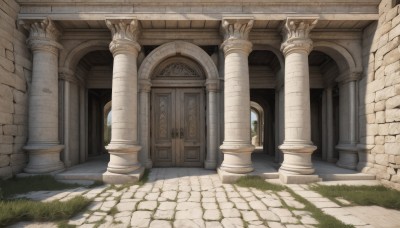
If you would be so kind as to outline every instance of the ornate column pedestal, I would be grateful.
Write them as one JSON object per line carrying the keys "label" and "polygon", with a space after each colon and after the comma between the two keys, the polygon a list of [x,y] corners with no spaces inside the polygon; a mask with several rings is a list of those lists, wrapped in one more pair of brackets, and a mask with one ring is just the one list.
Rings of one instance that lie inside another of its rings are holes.
{"label": "ornate column pedestal", "polygon": [[358,153],[356,135],[356,81],[354,81],[358,78],[357,74],[351,74],[355,77],[351,77],[339,83],[339,132],[340,130],[339,139],[339,144],[335,147],[339,152],[339,159],[337,163],[336,162],[337,166],[349,169],[356,169],[359,160],[358,157]]}
{"label": "ornate column pedestal", "polygon": [[138,115],[137,100],[137,56],[141,46],[137,42],[137,37],[139,33],[137,20],[115,20],[106,20],[107,27],[112,31],[112,40],[110,44],[110,50],[114,56],[112,93],[112,111],[111,140],[110,144],[106,147],[110,154],[110,162],[108,163],[107,172],[103,174],[103,181],[106,183],[121,184],[119,183],[135,182],[139,180],[145,170],[138,161],[138,152],[142,149],[138,142],[138,135],[137,113]]}
{"label": "ornate column pedestal", "polygon": [[282,182],[297,184],[315,182],[319,180],[318,175],[313,175],[314,169],[311,160],[311,155],[316,148],[311,141],[310,98],[308,55],[312,49],[312,42],[309,36],[310,30],[314,27],[317,22],[317,18],[292,18],[288,17],[283,30],[284,40],[281,49],[285,57],[285,72],[284,83],[285,89],[284,93],[285,119],[285,139],[280,148],[284,154],[284,160],[279,170],[279,175]]}
{"label": "ornate column pedestal", "polygon": [[223,143],[220,147],[224,155],[224,159],[218,171],[218,172],[223,183],[232,182],[244,175],[253,171],[251,159],[251,154],[255,148],[250,141],[250,99],[249,80],[248,57],[253,45],[248,40],[248,36],[254,21],[250,18],[224,18],[222,22],[222,30],[224,33],[224,41],[222,45],[225,57],[224,98],[224,139]]}
{"label": "ornate column pedestal", "polygon": [[29,136],[29,140],[24,148],[29,153],[29,162],[24,170],[26,173],[39,174],[48,173],[64,169],[64,165],[60,158],[60,153],[65,146],[59,144],[58,113],[58,53],[62,46],[56,41],[61,34],[53,22],[48,19],[40,21],[22,21],[25,28],[30,32],[28,44],[33,53],[33,58],[32,81],[29,94],[29,114],[28,118],[29,124],[28,132]]}

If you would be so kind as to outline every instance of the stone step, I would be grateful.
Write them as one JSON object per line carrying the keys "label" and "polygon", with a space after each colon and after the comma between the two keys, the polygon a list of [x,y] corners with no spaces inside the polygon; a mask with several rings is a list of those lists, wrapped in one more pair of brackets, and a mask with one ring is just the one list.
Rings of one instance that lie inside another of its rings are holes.
{"label": "stone step", "polygon": [[59,173],[54,175],[55,179],[60,180],[83,180],[98,181],[102,181],[102,173],[71,173],[65,172],[63,173]]}
{"label": "stone step", "polygon": [[323,180],[324,181],[343,181],[360,180],[374,180],[376,179],[375,175],[362,173],[355,173],[353,174],[319,174],[319,175]]}

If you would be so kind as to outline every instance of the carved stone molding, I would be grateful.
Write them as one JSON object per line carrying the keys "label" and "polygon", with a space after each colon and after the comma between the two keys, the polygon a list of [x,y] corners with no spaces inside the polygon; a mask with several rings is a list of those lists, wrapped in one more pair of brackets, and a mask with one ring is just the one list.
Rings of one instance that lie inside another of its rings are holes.
{"label": "carved stone molding", "polygon": [[206,86],[206,90],[210,92],[218,92],[219,88],[218,80],[212,79],[208,79],[205,84]]}
{"label": "carved stone molding", "polygon": [[341,74],[334,80],[340,84],[344,84],[349,82],[352,81],[356,81],[360,79],[361,79],[362,73],[363,72],[345,72]]}
{"label": "carved stone molding", "polygon": [[252,43],[248,39],[249,34],[254,22],[253,18],[223,18],[221,26],[221,31],[224,36],[224,42],[222,43],[222,47],[224,51],[225,55],[233,51],[243,51],[247,53],[247,54],[251,52],[252,48]]}
{"label": "carved stone molding", "polygon": [[141,79],[139,81],[139,91],[142,92],[149,93],[151,91],[151,87],[152,85],[150,81],[151,80]]}
{"label": "carved stone molding", "polygon": [[113,56],[120,53],[133,53],[137,55],[141,48],[138,42],[137,42],[139,34],[140,34],[139,23],[136,19],[107,19],[106,22],[107,27],[109,28],[112,34],[112,40],[110,44],[110,50],[113,54]]}
{"label": "carved stone molding", "polygon": [[286,56],[290,52],[296,50],[307,51],[305,52],[310,53],[312,49],[312,41],[309,37],[309,34],[312,28],[316,25],[318,21],[318,17],[295,17],[297,18],[288,17],[286,20],[282,30],[283,40],[281,47],[282,52]]}
{"label": "carved stone molding", "polygon": [[41,20],[22,20],[18,23],[23,26],[27,30],[29,31],[29,37],[27,41],[28,46],[30,47],[32,51],[47,51],[58,55],[58,50],[63,48],[58,42],[58,39],[61,34],[60,30],[54,22],[48,18]]}

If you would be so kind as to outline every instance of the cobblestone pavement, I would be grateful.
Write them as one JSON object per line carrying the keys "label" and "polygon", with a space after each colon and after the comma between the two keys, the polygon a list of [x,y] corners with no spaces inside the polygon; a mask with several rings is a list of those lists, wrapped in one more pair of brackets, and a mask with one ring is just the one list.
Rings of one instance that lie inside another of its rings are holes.
{"label": "cobblestone pavement", "polygon": [[[25,196],[33,199],[45,201],[58,200],[65,201],[77,195],[81,195],[94,200],[86,211],[72,218],[68,223],[80,227],[160,227],[164,228],[173,227],[182,227],[186,228],[193,227],[247,227],[251,228],[272,227],[286,227],[290,228],[313,227],[318,224],[309,211],[304,210],[304,205],[293,198],[289,192],[285,191],[276,192],[268,191],[262,191],[252,188],[244,188],[229,184],[222,184],[216,172],[202,169],[189,168],[156,168],[151,170],[148,182],[142,186],[133,185],[120,190],[112,189],[102,186],[92,189],[78,188],[71,191],[34,192]],[[347,212],[343,214],[342,208],[338,205],[321,196],[317,193],[309,190],[306,185],[288,185],[296,193],[311,201],[314,205],[320,208],[326,213],[341,217],[344,222],[358,226],[367,227],[372,227]],[[290,206],[292,210],[288,209],[286,205]],[[45,226],[51,227],[50,223]]]}

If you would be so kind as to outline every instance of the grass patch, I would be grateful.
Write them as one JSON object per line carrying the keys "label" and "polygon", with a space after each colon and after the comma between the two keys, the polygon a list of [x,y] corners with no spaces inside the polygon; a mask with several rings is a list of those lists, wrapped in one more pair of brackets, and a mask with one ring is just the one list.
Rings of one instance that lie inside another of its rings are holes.
{"label": "grass patch", "polygon": [[[316,227],[325,228],[352,228],[355,226],[345,224],[333,217],[324,213],[319,209],[306,200],[302,197],[296,194],[290,189],[288,189],[288,190],[295,199],[296,200],[301,203],[305,205],[305,208],[303,209],[312,213],[312,217],[316,219],[319,223]],[[287,207],[291,210],[298,210],[294,208]]]}
{"label": "grass patch", "polygon": [[54,201],[45,203],[41,202],[24,199],[6,200],[0,202],[0,227],[4,227],[12,224],[19,221],[56,221],[68,219],[77,213],[83,210],[91,201],[81,196],[76,196],[70,200],[65,202]]}
{"label": "grass patch", "polygon": [[286,189],[286,187],[284,186],[279,185],[266,182],[264,179],[258,176],[245,176],[238,179],[235,184],[241,187],[252,187],[261,190],[265,191],[268,190],[277,191],[281,191]]}
{"label": "grass patch", "polygon": [[47,175],[38,175],[40,176],[35,176],[20,178],[14,178],[7,180],[0,180],[0,197],[6,198],[11,197],[14,195],[27,193],[31,191],[40,191],[44,190],[46,191],[55,190],[59,190],[71,188],[81,187],[81,185],[75,184],[65,183],[59,182],[51,176]]}
{"label": "grass patch", "polygon": [[364,206],[375,205],[387,208],[392,209],[400,210],[400,192],[393,189],[390,189],[383,186],[348,186],[344,185],[332,186],[316,185],[312,185],[311,189],[332,200],[340,204],[342,204],[335,199],[337,197],[341,197],[355,204]]}

